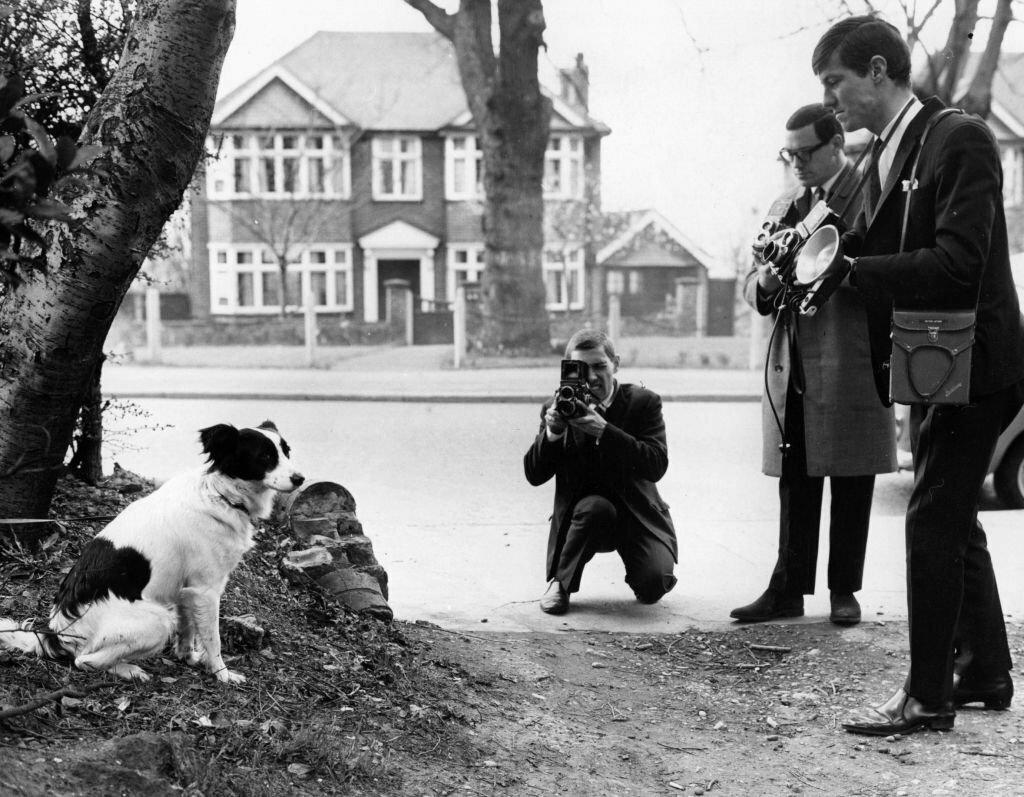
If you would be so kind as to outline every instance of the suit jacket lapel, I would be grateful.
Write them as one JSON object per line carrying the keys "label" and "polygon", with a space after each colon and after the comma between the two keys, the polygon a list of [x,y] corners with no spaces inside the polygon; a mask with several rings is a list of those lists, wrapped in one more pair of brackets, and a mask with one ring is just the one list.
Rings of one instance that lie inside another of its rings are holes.
{"label": "suit jacket lapel", "polygon": [[910,156],[917,148],[921,137],[930,117],[944,106],[937,100],[929,99],[911,122],[900,141],[894,160],[888,174],[877,204],[869,221],[868,226],[877,218],[880,208],[884,205],[895,186],[900,182],[903,170]]}

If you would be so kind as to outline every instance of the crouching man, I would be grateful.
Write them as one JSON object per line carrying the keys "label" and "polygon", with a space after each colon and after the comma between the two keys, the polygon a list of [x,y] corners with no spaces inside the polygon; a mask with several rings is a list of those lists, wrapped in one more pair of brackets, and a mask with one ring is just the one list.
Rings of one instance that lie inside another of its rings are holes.
{"label": "crouching man", "polygon": [[569,596],[579,590],[583,569],[596,553],[616,551],[625,565],[625,580],[641,603],[653,604],[677,584],[673,571],[677,558],[677,541],[668,509],[654,484],[664,475],[668,464],[666,437],[660,396],[637,385],[621,384],[615,379],[619,362],[613,343],[602,331],[582,330],[572,335],[566,347],[559,390],[542,406],[540,431],[524,458],[525,476],[536,487],[555,477],[554,507],[547,549],[547,590],[540,602],[542,612],[561,615],[568,610]]}

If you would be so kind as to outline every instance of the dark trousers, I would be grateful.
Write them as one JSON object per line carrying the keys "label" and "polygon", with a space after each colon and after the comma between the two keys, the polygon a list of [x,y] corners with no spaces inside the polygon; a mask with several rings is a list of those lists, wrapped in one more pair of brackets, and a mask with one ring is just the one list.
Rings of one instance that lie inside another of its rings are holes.
{"label": "dark trousers", "polygon": [[915,457],[915,481],[906,516],[907,582],[911,664],[906,691],[927,706],[943,706],[951,700],[954,656],[965,653],[972,659],[972,671],[981,677],[1005,674],[1011,663],[1003,616],[985,533],[977,518],[980,493],[999,435],[1024,402],[1024,381],[963,407],[937,406],[912,408],[920,421]]}
{"label": "dark trousers", "polygon": [[[786,406],[785,437],[790,446],[783,458],[782,474],[779,481],[780,515],[778,558],[768,588],[783,594],[794,596],[814,593],[824,477],[807,476],[803,397],[789,390]],[[846,593],[858,592],[861,588],[875,475],[847,477],[830,476],[831,499],[830,510],[830,544],[828,570],[828,586],[831,591]]]}
{"label": "dark trousers", "polygon": [[631,532],[620,519],[620,512],[611,501],[597,494],[581,498],[575,505],[570,523],[560,552],[554,576],[569,594],[579,591],[583,569],[596,553],[617,551],[626,568],[625,580],[641,603],[654,603],[675,586],[677,580],[673,574],[674,560],[671,552],[667,546],[651,534]]}

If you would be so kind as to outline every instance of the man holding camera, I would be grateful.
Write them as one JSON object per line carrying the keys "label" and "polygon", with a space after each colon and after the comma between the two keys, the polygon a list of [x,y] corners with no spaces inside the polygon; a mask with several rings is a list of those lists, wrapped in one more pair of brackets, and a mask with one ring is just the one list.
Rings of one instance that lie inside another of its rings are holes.
{"label": "man holding camera", "polygon": [[847,131],[865,128],[878,138],[871,165],[876,187],[853,229],[842,241],[850,261],[849,282],[859,291],[867,307],[877,390],[882,402],[889,402],[892,310],[923,311],[936,320],[952,312],[976,312],[968,404],[933,403],[934,393],[911,404],[919,425],[915,453],[915,480],[906,515],[907,574],[910,668],[904,684],[886,701],[843,724],[848,732],[877,735],[903,734],[924,729],[951,730],[957,706],[978,702],[991,709],[1007,709],[1013,694],[1006,630],[986,536],[978,520],[979,497],[999,435],[1024,401],[1024,334],[1011,274],[1002,193],[1001,157],[994,136],[981,119],[946,109],[936,97],[922,102],[912,94],[910,51],[897,28],[870,15],[837,21],[822,37],[813,51],[812,66],[822,86],[825,100]]}
{"label": "man holding camera", "polygon": [[[892,412],[879,404],[874,394],[865,309],[855,290],[840,284],[827,303],[812,315],[800,315],[786,306],[789,290],[755,244],[755,261],[744,282],[744,299],[761,315],[773,314],[776,324],[769,347],[763,408],[763,472],[779,478],[780,513],[778,558],[766,591],[753,602],[733,610],[730,616],[744,623],[804,615],[803,596],[814,592],[824,477],[830,478],[830,544],[828,570],[831,622],[842,625],[859,623],[862,611],[854,595],[861,587],[875,474],[895,471],[895,428]],[[779,156],[791,166],[800,187],[775,201],[766,224],[777,230],[795,227],[822,200],[851,225],[861,205],[857,190],[859,179],[844,155],[844,134],[832,111],[817,103],[799,108],[788,121],[786,143]]]}
{"label": "man holding camera", "polygon": [[582,330],[573,335],[566,346],[559,391],[542,406],[540,431],[524,458],[525,476],[536,487],[555,477],[555,495],[547,551],[547,590],[540,602],[542,612],[561,615],[569,609],[569,596],[579,590],[583,569],[596,553],[617,551],[626,568],[625,580],[641,603],[654,604],[677,583],[673,571],[677,558],[677,541],[668,509],[654,484],[664,475],[668,464],[666,436],[660,396],[637,385],[621,384],[615,379],[619,363],[612,341],[602,331]]}

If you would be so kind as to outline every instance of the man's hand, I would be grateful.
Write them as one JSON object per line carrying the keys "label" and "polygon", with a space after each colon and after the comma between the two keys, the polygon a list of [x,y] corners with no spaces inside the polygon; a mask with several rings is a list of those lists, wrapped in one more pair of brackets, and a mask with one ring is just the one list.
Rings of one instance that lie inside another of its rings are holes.
{"label": "man's hand", "polygon": [[781,288],[782,284],[768,263],[762,263],[757,266],[757,283],[763,294],[769,295]]}
{"label": "man's hand", "polygon": [[577,407],[582,408],[582,412],[572,418],[568,419],[568,423],[574,428],[577,429],[587,435],[600,439],[607,425],[607,421],[591,406],[585,405],[581,402],[577,401]]}
{"label": "man's hand", "polygon": [[558,437],[565,433],[567,427],[566,422],[562,415],[555,410],[555,405],[553,402],[545,412],[544,420],[546,425],[548,434],[553,437]]}

